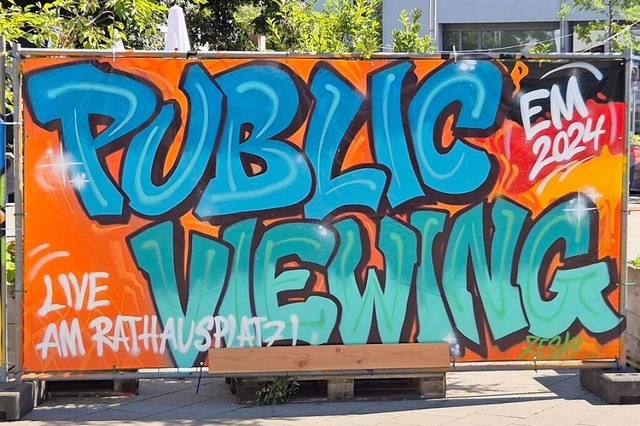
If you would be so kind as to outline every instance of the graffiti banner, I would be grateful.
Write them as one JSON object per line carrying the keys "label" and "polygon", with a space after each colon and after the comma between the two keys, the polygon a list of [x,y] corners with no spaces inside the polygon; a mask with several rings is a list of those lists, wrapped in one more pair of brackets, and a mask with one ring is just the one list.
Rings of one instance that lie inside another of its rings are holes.
{"label": "graffiti banner", "polygon": [[110,58],[95,59],[33,58],[23,61],[24,124],[24,370],[33,372],[199,366],[209,348],[271,346],[448,342],[455,361],[582,360],[620,358],[624,323],[620,298],[623,196],[625,176],[625,61],[598,57],[589,60],[441,59],[229,58],[225,59]]}

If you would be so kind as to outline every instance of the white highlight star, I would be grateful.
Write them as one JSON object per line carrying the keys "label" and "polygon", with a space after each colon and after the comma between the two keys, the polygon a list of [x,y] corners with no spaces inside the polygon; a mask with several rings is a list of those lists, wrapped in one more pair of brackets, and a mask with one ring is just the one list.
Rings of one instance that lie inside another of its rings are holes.
{"label": "white highlight star", "polygon": [[[70,161],[64,153],[64,151],[61,144],[59,150],[60,154],[58,158],[55,158],[53,150],[50,148],[46,150],[46,158],[51,159],[51,162],[48,164],[38,165],[37,168],[51,168],[60,173],[61,179],[63,186],[66,185],[66,178],[67,172],[70,166],[76,165],[80,165],[83,163],[79,162]],[[82,186],[87,183],[86,178],[86,173],[79,177],[84,180]],[[78,183],[78,178],[75,174],[71,182],[73,184],[74,179]],[[76,187],[80,189],[80,187]]]}
{"label": "white highlight star", "polygon": [[582,219],[588,215],[590,211],[598,210],[596,207],[587,207],[586,200],[584,196],[578,196],[570,201],[569,204],[573,207],[563,209],[567,214],[570,220],[577,219],[579,227],[581,225]]}
{"label": "white highlight star", "polygon": [[88,182],[90,181],[86,179],[86,174],[84,173],[74,173],[71,179],[70,180],[71,185],[75,188],[80,190],[84,188]]}

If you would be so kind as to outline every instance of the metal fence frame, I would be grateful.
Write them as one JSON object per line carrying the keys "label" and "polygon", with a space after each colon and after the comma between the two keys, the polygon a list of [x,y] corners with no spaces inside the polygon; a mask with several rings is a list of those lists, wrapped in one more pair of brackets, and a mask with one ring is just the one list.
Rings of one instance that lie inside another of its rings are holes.
{"label": "metal fence frame", "polygon": [[[629,51],[622,54],[600,53],[554,53],[533,55],[479,52],[473,53],[440,52],[436,53],[375,53],[370,56],[355,53],[339,54],[321,54],[290,52],[245,52],[236,51],[190,52],[91,50],[21,48],[20,44],[13,43],[11,55],[14,61],[11,74],[14,98],[14,144],[16,183],[15,193],[16,213],[16,275],[15,290],[18,318],[22,318],[24,285],[22,281],[23,263],[23,205],[22,188],[24,168],[22,161],[23,145],[21,59],[37,57],[94,58],[100,59],[141,58],[209,59],[345,59],[364,61],[368,60],[407,59],[481,60],[485,59],[542,61],[565,60],[616,60],[625,61],[627,86],[625,90],[625,100],[628,115],[625,126],[625,145],[626,151],[625,166],[628,170],[629,149],[630,113],[629,104],[630,98],[631,56]],[[203,367],[183,368],[151,368],[134,371],[121,370],[87,372],[83,371],[22,373],[22,330],[19,323],[17,328],[18,356],[16,377],[20,380],[108,380],[200,377],[203,373]],[[608,359],[553,361],[454,362],[449,371],[524,370],[563,368],[618,368],[626,364],[624,333],[620,338],[622,358],[613,360]],[[624,316],[626,309],[626,292],[627,220],[629,189],[629,175],[625,172],[622,202],[621,265],[621,287],[620,313]],[[2,298],[6,300],[6,280],[3,280]],[[6,352],[5,336],[3,332],[4,351]],[[7,305],[3,299],[3,309]],[[6,368],[4,361],[2,368]]]}

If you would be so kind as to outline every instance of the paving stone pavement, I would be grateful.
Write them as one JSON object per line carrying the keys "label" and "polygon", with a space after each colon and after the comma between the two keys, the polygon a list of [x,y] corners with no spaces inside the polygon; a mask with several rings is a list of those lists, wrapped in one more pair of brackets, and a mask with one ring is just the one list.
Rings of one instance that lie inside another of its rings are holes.
{"label": "paving stone pavement", "polygon": [[640,405],[610,405],[580,386],[578,370],[532,370],[447,373],[447,397],[443,399],[296,403],[273,406],[252,406],[238,405],[224,380],[211,378],[203,379],[196,395],[197,379],[141,380],[139,395],[124,397],[54,397],[44,402],[21,420],[11,424],[46,425],[264,425],[402,425],[430,426],[443,425],[480,425],[501,426],[511,425],[596,426],[619,425],[630,426],[640,424]]}

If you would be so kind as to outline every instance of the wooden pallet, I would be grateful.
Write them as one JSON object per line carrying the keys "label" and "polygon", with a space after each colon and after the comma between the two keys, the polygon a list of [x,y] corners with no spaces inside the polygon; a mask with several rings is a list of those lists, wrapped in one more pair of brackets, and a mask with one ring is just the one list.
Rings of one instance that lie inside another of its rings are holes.
{"label": "wooden pallet", "polygon": [[47,397],[52,396],[101,396],[105,395],[112,396],[124,396],[137,395],[139,391],[139,379],[127,379],[125,380],[47,380],[44,385],[44,392]]}
{"label": "wooden pallet", "polygon": [[634,358],[630,358],[628,355],[626,359],[626,364],[631,367],[635,368],[636,370],[640,371],[640,360]]}
{"label": "wooden pallet", "polygon": [[449,345],[445,343],[432,344],[352,345],[240,348],[210,349],[209,354],[209,374],[227,377],[239,403],[248,403],[256,401],[256,393],[260,387],[269,381],[279,377],[289,377],[309,387],[307,382],[320,391],[316,393],[316,400],[351,400],[361,398],[363,394],[378,393],[377,398],[404,397],[410,394],[415,397],[426,398],[444,397],[446,392],[445,373],[450,367]]}
{"label": "wooden pallet", "polygon": [[[291,402],[342,401],[417,399],[445,398],[446,392],[446,378],[445,373],[420,373],[407,377],[406,373],[400,374],[373,374],[329,376],[311,376],[289,377],[298,382],[300,387],[291,398]],[[229,379],[230,389],[236,396],[236,402],[240,404],[249,404],[257,402],[257,392],[261,387],[278,377],[233,377]]]}

